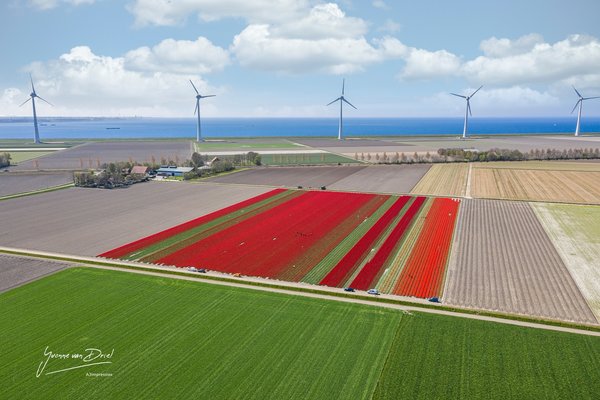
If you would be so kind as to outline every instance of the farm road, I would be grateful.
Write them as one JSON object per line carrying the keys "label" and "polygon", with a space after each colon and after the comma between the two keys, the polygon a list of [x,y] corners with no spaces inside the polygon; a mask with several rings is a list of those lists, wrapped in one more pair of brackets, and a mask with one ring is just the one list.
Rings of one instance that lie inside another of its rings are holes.
{"label": "farm road", "polygon": [[[115,260],[109,260],[116,267],[94,265],[86,263],[86,261],[106,261],[102,259],[93,257],[79,257],[62,254],[46,252],[29,252],[28,250],[0,247],[0,251],[11,251],[26,252],[33,257],[54,257],[69,258],[81,265],[96,268],[114,270],[191,281],[272,292],[300,296],[382,307],[408,313],[413,312],[420,312],[481,320],[518,326],[600,337],[600,332],[521,321],[471,314],[467,314],[439,309],[423,308],[418,306],[419,302],[424,303],[428,302],[411,299],[407,299],[415,302],[415,306],[402,305],[369,301],[368,295],[364,295],[365,300],[348,297],[340,297],[326,294],[328,291],[338,293],[340,289],[311,285],[304,283],[274,281],[266,279],[245,277],[239,278],[239,283],[206,279],[190,271],[190,276],[176,276],[169,273],[173,271],[174,267],[150,266],[142,263],[126,262]],[[256,286],[246,283],[247,281],[268,284],[276,284],[282,286],[289,286],[290,290],[270,287]],[[300,292],[293,288],[313,289],[320,290],[323,294]],[[210,271],[207,275],[217,277],[225,277],[229,279],[236,279],[229,275]],[[141,267],[146,271],[123,269],[117,265]],[[407,300],[397,296],[390,296],[384,295],[380,297],[401,300]],[[186,272],[181,269],[176,269],[180,272]]]}

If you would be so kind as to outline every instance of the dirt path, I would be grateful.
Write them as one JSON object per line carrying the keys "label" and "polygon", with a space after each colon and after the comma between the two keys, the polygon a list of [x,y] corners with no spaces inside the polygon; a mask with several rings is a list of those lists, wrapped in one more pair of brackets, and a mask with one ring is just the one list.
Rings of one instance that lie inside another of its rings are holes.
{"label": "dirt path", "polygon": [[[130,272],[148,275],[227,286],[244,288],[284,294],[309,297],[335,301],[375,306],[398,310],[404,312],[420,312],[487,321],[519,326],[600,337],[600,332],[521,321],[449,311],[441,309],[424,308],[419,306],[419,302],[430,304],[425,301],[415,301],[411,298],[415,306],[404,305],[376,302],[371,301],[367,295],[362,299],[335,296],[327,294],[328,291],[338,294],[340,289],[323,287],[301,283],[286,282],[284,286],[289,286],[290,290],[271,287],[257,286],[246,283],[254,281],[264,283],[269,283],[268,279],[254,278],[238,278],[239,282],[230,282],[205,279],[203,277],[190,272],[190,276],[172,275],[173,267],[155,266],[146,265],[142,263],[123,262],[116,260],[109,261],[116,265],[131,266],[147,268],[147,271],[133,270],[128,270],[118,267],[102,266],[87,264],[86,261],[103,261],[103,259],[88,257],[79,257],[61,254],[44,252],[29,252],[25,250],[0,247],[0,251],[16,251],[27,252],[29,256],[38,257],[61,257],[70,258],[82,265],[95,268]],[[322,293],[310,293],[293,290],[296,288],[319,289]],[[233,279],[228,275],[217,273],[209,273],[209,275],[222,276]],[[383,296],[383,298],[404,299],[398,296]],[[281,286],[285,283],[280,281],[275,282],[270,282]],[[186,272],[181,269],[177,269],[178,272]]]}

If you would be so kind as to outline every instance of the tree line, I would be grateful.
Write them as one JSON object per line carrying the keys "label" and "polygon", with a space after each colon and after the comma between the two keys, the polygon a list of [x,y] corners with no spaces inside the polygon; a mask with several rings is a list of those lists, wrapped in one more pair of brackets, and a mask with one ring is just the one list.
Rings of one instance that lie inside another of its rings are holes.
{"label": "tree line", "polygon": [[388,155],[385,151],[381,156],[378,152],[374,156],[370,153],[355,153],[354,159],[358,160],[388,164],[436,163],[464,162],[518,161],[537,160],[566,160],[589,159],[600,159],[600,148],[595,148],[565,149],[561,150],[557,149],[535,149],[525,152],[515,150],[494,148],[486,151],[482,151],[454,148],[441,148],[436,153],[426,152],[425,154],[416,152],[412,154],[400,153],[396,152]]}

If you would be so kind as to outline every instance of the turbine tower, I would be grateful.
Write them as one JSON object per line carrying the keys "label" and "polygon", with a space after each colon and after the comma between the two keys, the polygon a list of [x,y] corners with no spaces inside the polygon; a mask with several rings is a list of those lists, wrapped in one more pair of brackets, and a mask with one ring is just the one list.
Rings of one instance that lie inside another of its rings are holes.
{"label": "turbine tower", "polygon": [[196,140],[199,142],[203,141],[201,134],[201,127],[200,106],[200,100],[204,98],[210,97],[214,97],[217,95],[201,95],[191,80],[190,81],[190,82],[196,93],[196,105],[194,113],[194,115],[197,115],[197,136]]}
{"label": "turbine tower", "polygon": [[482,85],[475,91],[470,95],[469,96],[459,95],[460,94],[451,93],[452,95],[463,98],[466,100],[466,107],[463,132],[462,138],[464,139],[468,137],[468,119],[469,115],[473,116],[472,115],[470,104],[470,99],[484,86]]}
{"label": "turbine tower", "polygon": [[47,101],[39,96],[37,94],[35,90],[32,78],[30,73],[30,78],[32,90],[30,94],[30,98],[23,102],[20,107],[30,101],[32,102],[33,113],[34,129],[34,143],[37,144],[42,143],[40,142],[39,133],[35,101],[36,97],[43,101],[52,106],[52,104]]}
{"label": "turbine tower", "polygon": [[353,105],[349,102],[349,101],[345,99],[344,95],[345,79],[343,79],[343,82],[341,96],[326,105],[328,106],[338,101],[340,102],[340,114],[339,121],[338,140],[342,140],[343,126],[343,105],[344,101],[346,103],[355,109],[358,109]]}
{"label": "turbine tower", "polygon": [[573,86],[574,91],[575,91],[579,98],[574,107],[571,113],[572,114],[578,106],[577,124],[576,125],[575,136],[578,137],[580,133],[580,122],[582,110],[582,105],[584,100],[587,100],[600,98],[600,96],[592,97],[586,97],[588,98],[583,97],[577,89]]}

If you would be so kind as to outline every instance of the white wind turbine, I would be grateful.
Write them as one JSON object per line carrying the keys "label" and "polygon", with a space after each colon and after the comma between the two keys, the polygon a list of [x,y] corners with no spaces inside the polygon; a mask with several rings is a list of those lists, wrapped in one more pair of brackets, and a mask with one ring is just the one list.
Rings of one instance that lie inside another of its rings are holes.
{"label": "white wind turbine", "polygon": [[30,98],[23,102],[20,107],[30,101],[32,102],[33,113],[34,129],[34,143],[37,144],[42,143],[40,142],[39,133],[35,101],[36,97],[43,101],[52,106],[52,104],[47,101],[39,96],[37,94],[35,90],[32,78],[30,73],[30,78],[32,90],[30,94]]}
{"label": "white wind turbine", "polygon": [[349,102],[349,101],[345,99],[344,95],[345,79],[343,79],[343,82],[341,96],[326,105],[328,106],[338,101],[340,102],[340,114],[339,121],[338,140],[342,140],[343,126],[343,105],[344,101],[346,103],[355,109],[358,109],[353,105]]}
{"label": "white wind turbine", "polygon": [[196,93],[196,105],[194,114],[197,115],[197,136],[196,140],[199,142],[203,140],[201,136],[201,128],[200,107],[200,100],[204,98],[210,97],[214,97],[217,95],[201,95],[191,80],[190,81],[190,82]]}
{"label": "white wind turbine", "polygon": [[576,128],[575,133],[575,137],[579,136],[580,132],[580,122],[582,110],[582,105],[584,100],[587,100],[600,98],[600,96],[590,97],[586,97],[588,98],[583,97],[577,89],[573,86],[574,91],[575,91],[579,98],[574,107],[571,113],[573,113],[577,107],[579,107],[578,111]]}
{"label": "white wind turbine", "polygon": [[466,101],[466,107],[463,132],[462,138],[464,139],[468,137],[468,118],[470,114],[472,116],[470,104],[470,99],[484,86],[482,85],[475,91],[470,95],[468,96],[461,95],[453,93],[449,93],[451,94],[458,97],[464,98]]}

